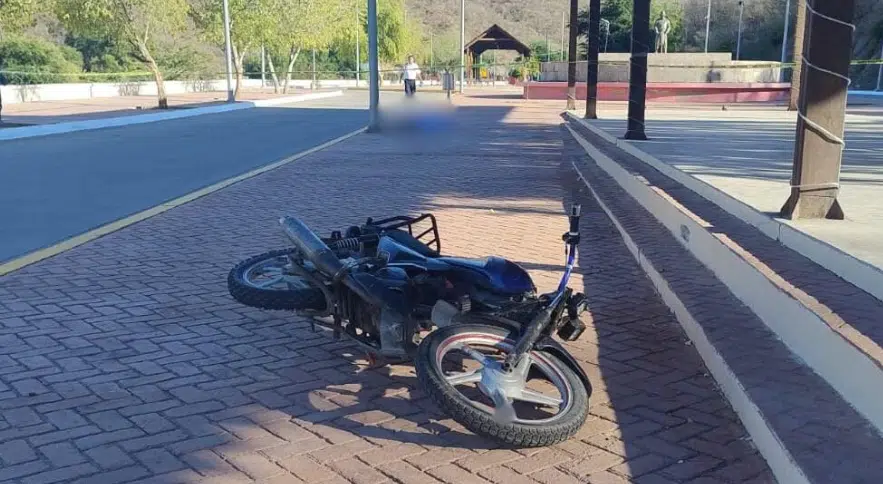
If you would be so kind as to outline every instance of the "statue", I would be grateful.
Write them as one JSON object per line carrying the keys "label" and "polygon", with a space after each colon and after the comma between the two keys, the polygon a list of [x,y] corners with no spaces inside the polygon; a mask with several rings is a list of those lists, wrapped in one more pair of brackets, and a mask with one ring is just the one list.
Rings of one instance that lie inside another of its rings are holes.
{"label": "statue", "polygon": [[656,36],[655,45],[655,53],[668,53],[668,35],[671,30],[671,23],[667,18],[665,11],[662,11],[654,26]]}

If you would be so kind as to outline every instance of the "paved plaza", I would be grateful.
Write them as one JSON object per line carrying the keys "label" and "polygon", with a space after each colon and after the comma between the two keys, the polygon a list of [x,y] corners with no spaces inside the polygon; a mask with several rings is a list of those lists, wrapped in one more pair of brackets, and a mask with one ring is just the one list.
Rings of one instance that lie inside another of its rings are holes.
{"label": "paved plaza", "polygon": [[[780,106],[731,106],[724,112],[720,106],[678,106],[652,104],[648,107],[646,129],[649,141],[635,144],[643,151],[715,187],[762,212],[775,217],[788,197],[793,156],[796,113],[786,111]],[[878,100],[858,98],[847,108],[845,146],[839,199],[847,217],[844,221],[799,220],[786,222],[797,228],[883,270],[883,204],[878,202],[883,194],[883,106]],[[600,115],[602,119],[592,123],[619,138],[625,133],[626,108],[623,103],[602,105]]]}
{"label": "paved plaza", "polygon": [[[601,209],[579,187],[563,151],[559,104],[478,98],[460,99],[455,124],[443,132],[365,134],[0,278],[0,482],[29,484],[59,482],[260,483],[622,483],[710,483],[773,482],[773,478],[696,353]],[[518,261],[531,271],[541,290],[550,290],[561,275],[563,256],[560,235],[566,228],[565,207],[574,201],[583,202],[581,261],[572,285],[588,294],[592,326],[578,343],[567,344],[589,374],[593,387],[590,418],[574,439],[550,448],[526,450],[501,449],[493,442],[472,435],[445,415],[419,390],[412,365],[371,368],[354,345],[311,331],[308,321],[286,314],[242,307],[227,296],[225,274],[238,260],[285,244],[275,222],[281,214],[297,215],[321,233],[359,222],[365,217],[432,211],[439,219],[444,253],[475,257],[495,253]]]}

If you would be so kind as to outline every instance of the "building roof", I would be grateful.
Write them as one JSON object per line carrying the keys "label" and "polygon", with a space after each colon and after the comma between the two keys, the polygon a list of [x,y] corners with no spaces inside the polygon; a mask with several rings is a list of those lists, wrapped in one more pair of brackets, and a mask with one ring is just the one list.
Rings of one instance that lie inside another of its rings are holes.
{"label": "building roof", "polygon": [[494,24],[478,35],[465,45],[464,53],[471,53],[477,57],[487,50],[513,50],[526,57],[531,55],[531,49],[526,45],[514,37],[497,24]]}

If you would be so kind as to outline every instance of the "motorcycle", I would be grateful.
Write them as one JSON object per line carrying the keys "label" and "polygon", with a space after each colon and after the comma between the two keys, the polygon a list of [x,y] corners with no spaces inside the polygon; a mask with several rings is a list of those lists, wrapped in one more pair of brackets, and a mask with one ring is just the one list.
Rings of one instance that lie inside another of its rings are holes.
{"label": "motorcycle", "polygon": [[556,291],[539,295],[526,269],[501,257],[474,259],[443,256],[437,222],[433,214],[372,220],[322,239],[299,220],[288,216],[280,218],[281,228],[294,247],[258,255],[235,265],[228,277],[228,291],[239,303],[272,310],[291,310],[312,318],[312,323],[330,329],[335,338],[348,337],[373,355],[386,360],[414,360],[420,385],[447,414],[472,431],[515,447],[547,446],[565,440],[578,431],[587,417],[592,384],[575,359],[552,335],[566,341],[576,341],[587,328],[579,316],[588,309],[586,297],[567,286],[573,269],[579,238],[580,205],[572,206],[569,218],[570,228],[563,236],[567,264]]}

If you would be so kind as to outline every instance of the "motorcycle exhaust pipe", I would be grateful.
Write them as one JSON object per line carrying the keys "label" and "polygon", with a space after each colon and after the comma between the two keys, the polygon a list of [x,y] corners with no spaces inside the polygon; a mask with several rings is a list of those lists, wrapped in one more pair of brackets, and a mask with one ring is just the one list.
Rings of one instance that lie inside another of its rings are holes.
{"label": "motorcycle exhaust pipe", "polygon": [[315,265],[317,269],[328,277],[332,277],[342,269],[343,265],[333,251],[311,230],[301,221],[293,217],[287,216],[280,218],[279,222],[285,233],[304,257]]}

